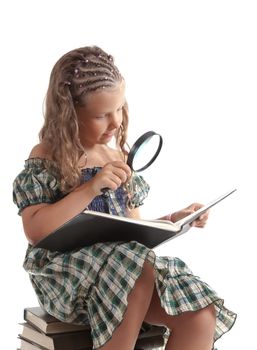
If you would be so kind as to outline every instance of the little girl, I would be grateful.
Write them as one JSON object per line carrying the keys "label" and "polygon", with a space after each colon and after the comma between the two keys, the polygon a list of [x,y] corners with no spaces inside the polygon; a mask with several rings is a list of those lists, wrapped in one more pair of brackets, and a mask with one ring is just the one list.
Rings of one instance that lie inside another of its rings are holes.
{"label": "little girl", "polygon": [[[40,143],[33,148],[24,168],[14,181],[13,197],[23,221],[24,230],[29,243],[23,267],[28,272],[40,304],[47,312],[62,321],[90,325],[94,349],[111,350],[133,350],[143,321],[152,325],[164,325],[171,331],[166,346],[166,350],[210,350],[217,339],[231,328],[237,316],[225,308],[222,300],[208,285],[192,274],[189,268],[179,258],[165,257],[156,257],[153,251],[136,241],[122,242],[122,232],[118,243],[100,243],[63,253],[33,247],[36,243],[70,219],[86,209],[139,218],[139,207],[147,195],[149,187],[142,177],[132,172],[126,163],[127,152],[126,145],[128,122],[128,108],[125,96],[125,81],[114,63],[113,57],[97,47],[84,47],[69,52],[59,59],[52,70],[45,105],[45,121],[40,133]],[[174,222],[198,209],[202,205],[195,203],[180,211],[168,215],[164,218]],[[192,224],[203,228],[209,214],[205,214]],[[108,144],[115,137],[116,149],[111,148]],[[106,187],[110,189],[104,196],[100,190]]]}

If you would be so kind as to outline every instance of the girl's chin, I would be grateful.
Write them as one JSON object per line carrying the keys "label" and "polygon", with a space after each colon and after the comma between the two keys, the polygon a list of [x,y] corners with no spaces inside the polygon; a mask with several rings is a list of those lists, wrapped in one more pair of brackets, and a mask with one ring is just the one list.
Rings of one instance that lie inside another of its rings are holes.
{"label": "girl's chin", "polygon": [[104,142],[108,142],[112,140],[110,139],[112,139],[114,135],[112,134],[103,134],[103,137],[102,135],[101,140]]}

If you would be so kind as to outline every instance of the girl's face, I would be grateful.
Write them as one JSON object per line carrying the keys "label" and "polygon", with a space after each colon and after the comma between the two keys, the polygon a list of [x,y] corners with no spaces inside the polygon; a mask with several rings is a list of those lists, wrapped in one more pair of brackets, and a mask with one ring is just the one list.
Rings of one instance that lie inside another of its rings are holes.
{"label": "girl's face", "polygon": [[122,121],[122,108],[125,103],[125,84],[123,80],[113,88],[90,93],[86,96],[85,106],[81,107],[76,107],[77,116],[78,118],[80,138],[82,145],[86,147],[91,147],[97,144],[107,144],[112,138],[121,125]]}

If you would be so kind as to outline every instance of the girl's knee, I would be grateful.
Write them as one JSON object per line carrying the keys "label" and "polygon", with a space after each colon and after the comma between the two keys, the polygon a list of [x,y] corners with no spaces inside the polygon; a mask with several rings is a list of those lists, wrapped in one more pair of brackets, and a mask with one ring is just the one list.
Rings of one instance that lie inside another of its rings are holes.
{"label": "girl's knee", "polygon": [[214,305],[211,305],[201,310],[199,310],[199,317],[201,322],[205,324],[205,323],[210,324],[216,324],[216,311]]}
{"label": "girl's knee", "polygon": [[141,274],[136,282],[134,289],[138,291],[142,291],[143,293],[147,295],[149,293],[151,296],[152,294],[155,283],[155,271],[153,265],[148,262],[145,262],[143,266]]}
{"label": "girl's knee", "polygon": [[149,279],[154,282],[155,280],[155,271],[154,267],[150,262],[146,261],[145,262],[142,268],[142,270],[141,277],[145,277],[148,281]]}
{"label": "girl's knee", "polygon": [[172,330],[178,329],[181,327],[186,327],[197,330],[203,332],[209,332],[213,333],[215,329],[216,323],[216,311],[214,305],[210,305],[204,308],[197,311],[192,311],[183,313],[179,316],[169,316],[167,322],[166,326]]}
{"label": "girl's knee", "polygon": [[128,297],[128,314],[130,310],[133,310],[133,318],[135,318],[135,311],[137,312],[137,316],[140,317],[141,324],[143,320],[146,313],[148,309],[152,298],[155,282],[155,278],[154,269],[151,264],[146,262],[143,266],[142,271],[133,288],[131,292]]}
{"label": "girl's knee", "polygon": [[209,330],[210,332],[214,331],[216,324],[216,311],[214,305],[209,305],[209,306],[203,309],[190,313],[188,320],[190,322],[196,327],[200,330],[207,331]]}

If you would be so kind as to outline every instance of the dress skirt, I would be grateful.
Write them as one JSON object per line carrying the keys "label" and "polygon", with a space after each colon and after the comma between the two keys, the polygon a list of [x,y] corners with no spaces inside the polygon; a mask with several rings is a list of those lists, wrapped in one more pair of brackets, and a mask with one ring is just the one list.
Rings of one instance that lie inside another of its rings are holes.
{"label": "dress skirt", "polygon": [[156,287],[162,306],[169,315],[178,315],[187,311],[195,311],[206,307],[212,303],[215,307],[217,316],[216,329],[214,341],[231,328],[235,321],[236,315],[224,307],[222,299],[218,297],[211,287],[194,275],[184,262],[177,258],[167,257],[157,257],[153,251],[138,242],[132,241],[130,242],[100,243],[66,253],[53,252],[40,248],[29,246],[24,263],[24,268],[28,273],[42,307],[50,314],[64,322],[70,322],[78,324],[89,324],[91,328],[93,344],[94,349],[100,348],[111,338],[113,333],[122,321],[128,304],[128,297],[141,273],[144,262],[148,261],[153,265],[156,273]]}

